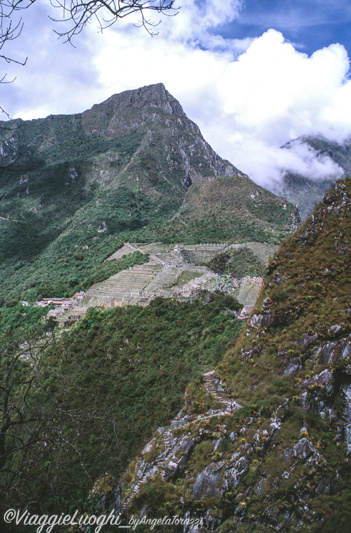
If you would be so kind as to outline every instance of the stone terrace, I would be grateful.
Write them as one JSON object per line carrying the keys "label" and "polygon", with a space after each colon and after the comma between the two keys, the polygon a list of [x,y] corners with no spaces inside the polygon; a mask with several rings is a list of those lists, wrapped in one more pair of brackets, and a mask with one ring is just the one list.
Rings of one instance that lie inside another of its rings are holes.
{"label": "stone terrace", "polygon": [[[86,293],[84,300],[69,311],[60,320],[65,320],[69,315],[72,317],[84,314],[89,307],[99,306],[110,307],[134,304],[141,305],[146,305],[156,296],[181,298],[191,296],[194,290],[205,287],[210,280],[217,276],[204,265],[217,254],[229,248],[250,247],[261,259],[272,251],[260,243],[234,244],[207,244],[191,245],[152,243],[125,243],[123,247],[110,256],[107,260],[118,259],[124,256],[138,251],[149,255],[149,262],[142,265],[137,265],[112,276],[108,279],[92,286]],[[252,303],[252,295],[250,295],[249,302],[244,301],[240,303]],[[257,297],[258,288],[253,296]],[[247,292],[246,286],[241,292]]]}

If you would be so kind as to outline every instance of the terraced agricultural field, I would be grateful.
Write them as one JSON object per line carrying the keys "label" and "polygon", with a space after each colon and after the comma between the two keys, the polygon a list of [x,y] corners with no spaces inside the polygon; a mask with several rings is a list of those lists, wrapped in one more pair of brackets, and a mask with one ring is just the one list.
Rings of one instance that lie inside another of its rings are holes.
{"label": "terraced agricultural field", "polygon": [[95,284],[86,291],[84,299],[58,318],[60,322],[65,322],[68,317],[74,318],[84,315],[89,307],[101,306],[106,308],[111,307],[130,305],[146,305],[153,299],[157,297],[169,297],[181,299],[190,297],[199,290],[207,289],[212,290],[218,288],[234,294],[242,305],[252,305],[258,296],[261,286],[261,278],[246,276],[233,281],[233,277],[215,273],[209,266],[214,258],[219,257],[224,253],[231,253],[241,249],[250,250],[254,256],[263,266],[268,260],[269,256],[273,254],[275,247],[271,245],[253,242],[242,244],[213,243],[194,245],[151,243],[126,243],[105,261],[115,260],[136,252],[148,254],[150,260],[142,265],[138,264],[120,272],[99,283]]}

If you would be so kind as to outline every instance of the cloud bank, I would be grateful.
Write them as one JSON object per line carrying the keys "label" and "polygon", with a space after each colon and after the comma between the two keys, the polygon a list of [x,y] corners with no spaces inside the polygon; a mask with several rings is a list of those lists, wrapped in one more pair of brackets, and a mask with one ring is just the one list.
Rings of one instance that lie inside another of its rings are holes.
{"label": "cloud bank", "polygon": [[[177,16],[164,18],[162,24],[157,27],[158,35],[154,37],[127,21],[98,35],[94,27],[88,27],[76,42],[76,50],[58,42],[45,24],[47,10],[40,4],[36,14],[30,15],[45,29],[38,35],[33,19],[24,38],[30,61],[26,67],[17,73],[18,77],[14,85],[2,88],[3,99],[1,103],[12,115],[28,119],[50,114],[79,112],[121,91],[160,82],[179,100],[188,116],[199,125],[206,139],[221,156],[226,158],[260,184],[269,187],[278,182],[284,171],[298,172],[315,179],[321,179],[328,175],[340,176],[340,169],[327,158],[319,159],[311,149],[300,143],[295,143],[288,149],[283,147],[286,143],[303,135],[321,135],[341,143],[351,135],[351,82],[349,78],[350,63],[346,50],[341,44],[333,44],[308,56],[299,50],[299,46],[286,41],[281,32],[270,29],[257,38],[240,40],[223,36],[223,24],[240,17],[241,0],[208,0],[201,2],[189,0]],[[18,46],[23,50],[23,40]]]}

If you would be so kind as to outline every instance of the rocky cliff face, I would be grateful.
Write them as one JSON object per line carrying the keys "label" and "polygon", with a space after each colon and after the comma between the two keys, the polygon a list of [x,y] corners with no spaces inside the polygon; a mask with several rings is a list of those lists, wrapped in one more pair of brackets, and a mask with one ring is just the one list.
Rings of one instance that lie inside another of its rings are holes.
{"label": "rocky cliff face", "polygon": [[[128,503],[130,512],[158,516],[173,514],[200,519],[203,524],[201,531],[235,532],[240,531],[348,531],[350,518],[349,493],[350,489],[351,417],[351,353],[350,264],[351,242],[351,178],[338,182],[335,190],[328,193],[321,204],[296,234],[286,241],[271,262],[262,294],[238,343],[228,352],[215,372],[206,374],[188,387],[184,408],[169,427],[160,429],[122,480],[124,512]],[[200,531],[189,526],[175,531]]]}
{"label": "rocky cliff face", "polygon": [[[180,118],[187,118],[179,102],[167,91],[162,83],[157,84],[123,92],[123,93],[114,95],[107,100],[102,104],[95,104],[92,109],[84,113],[84,119],[87,123],[92,120],[96,126],[96,115],[101,114],[109,118],[109,122],[128,108],[140,109],[157,108],[169,114],[174,115]],[[103,122],[105,123],[105,118],[103,118]]]}

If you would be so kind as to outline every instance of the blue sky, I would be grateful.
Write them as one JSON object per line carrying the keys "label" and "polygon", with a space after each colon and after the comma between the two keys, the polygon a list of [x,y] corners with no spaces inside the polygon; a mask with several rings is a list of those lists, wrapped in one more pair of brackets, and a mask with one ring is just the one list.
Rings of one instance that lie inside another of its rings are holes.
{"label": "blue sky", "polygon": [[229,37],[234,35],[238,38],[257,37],[270,28],[281,31],[287,39],[299,46],[302,51],[311,54],[315,51],[336,42],[343,44],[350,54],[351,48],[351,5],[350,1],[330,0],[246,0],[242,6],[239,17],[230,23],[224,25],[221,29],[222,35]]}
{"label": "blue sky", "polygon": [[278,0],[186,0],[176,17],[164,17],[154,38],[133,24],[139,20],[126,19],[100,34],[92,23],[75,39],[75,47],[62,43],[52,31],[55,26],[48,16],[54,15],[49,0],[38,0],[33,6],[23,13],[24,29],[21,36],[2,51],[19,59],[29,58],[26,67],[1,63],[2,73],[16,79],[13,84],[0,85],[0,104],[14,118],[32,119],[49,115],[80,112],[116,93],[154,83],[163,82],[168,90],[179,100],[188,116],[198,124],[205,138],[221,156],[226,158],[260,184],[272,188],[278,185],[281,175],[286,169],[318,179],[331,174],[340,175],[340,170],[327,159],[322,159],[298,142],[288,151],[283,145],[304,135],[321,135],[340,142],[351,136],[351,85],[349,73],[351,52],[351,0]]}

